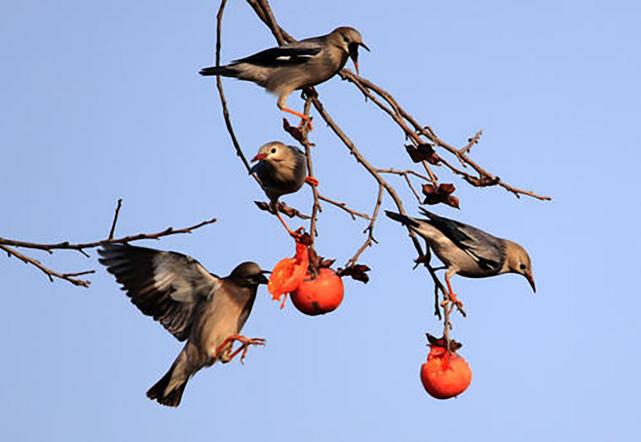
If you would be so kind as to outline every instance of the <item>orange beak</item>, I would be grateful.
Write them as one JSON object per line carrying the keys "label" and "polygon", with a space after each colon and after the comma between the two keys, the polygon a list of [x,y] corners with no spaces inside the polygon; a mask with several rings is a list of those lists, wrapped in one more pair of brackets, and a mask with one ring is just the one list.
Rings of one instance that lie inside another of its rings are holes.
{"label": "orange beak", "polygon": [[254,162],[264,160],[267,156],[267,154],[263,153],[257,153],[259,154],[255,155],[251,161]]}

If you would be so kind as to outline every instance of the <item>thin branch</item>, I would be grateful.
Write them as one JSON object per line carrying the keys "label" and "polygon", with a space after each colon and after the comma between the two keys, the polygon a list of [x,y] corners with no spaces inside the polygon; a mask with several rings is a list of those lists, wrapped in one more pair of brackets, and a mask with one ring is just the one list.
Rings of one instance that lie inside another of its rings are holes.
{"label": "thin branch", "polygon": [[111,227],[108,238],[110,240],[112,240],[114,236],[116,227],[121,207],[122,207],[122,198],[119,198],[117,202],[117,207],[116,207]]}
{"label": "thin branch", "polygon": [[379,173],[386,174],[393,174],[398,175],[403,177],[411,191],[416,198],[419,204],[422,204],[422,199],[414,187],[410,179],[410,175],[418,177],[423,180],[427,182],[434,182],[433,180],[416,172],[412,170],[398,170],[391,168],[386,169],[377,169]]}
{"label": "thin branch", "polygon": [[74,273],[60,273],[45,266],[38,260],[25,255],[10,247],[0,244],[0,249],[6,252],[10,258],[12,255],[26,264],[34,266],[45,274],[52,283],[55,278],[61,279],[71,283],[76,286],[89,287],[91,281],[74,278],[78,276],[95,273],[95,270],[91,270]]}
{"label": "thin branch", "polygon": [[354,221],[358,217],[368,220],[372,219],[369,215],[355,210],[349,207],[346,203],[334,200],[321,194],[319,195],[319,199],[332,205],[337,207],[342,210],[348,213]]}
{"label": "thin branch", "polygon": [[192,226],[178,229],[171,227],[159,232],[153,233],[143,233],[117,238],[113,237],[119,214],[122,202],[119,198],[109,235],[106,239],[92,242],[82,243],[72,243],[68,241],[56,243],[37,243],[4,238],[0,238],[0,249],[6,252],[9,256],[13,256],[25,263],[34,266],[46,274],[52,282],[55,278],[61,279],[69,282],[77,286],[88,287],[90,283],[89,281],[76,278],[78,276],[95,273],[95,271],[91,270],[73,273],[60,273],[44,265],[38,260],[22,253],[14,248],[22,248],[45,251],[51,253],[55,250],[72,250],[82,253],[84,256],[89,257],[85,250],[109,244],[121,244],[146,239],[158,239],[170,235],[191,233],[195,230],[207,225],[214,223],[216,219],[206,220]]}
{"label": "thin branch", "polygon": [[79,251],[85,249],[89,249],[108,244],[117,244],[137,241],[147,239],[152,239],[157,240],[163,237],[178,234],[188,234],[204,226],[215,223],[217,219],[213,218],[188,227],[176,229],[172,227],[153,233],[140,233],[113,239],[105,239],[97,241],[82,243],[71,243],[67,241],[56,243],[38,243],[8,239],[6,238],[0,238],[0,245],[49,251],[54,250],[74,250]]}
{"label": "thin branch", "polygon": [[383,200],[384,187],[380,184],[374,208],[370,217],[370,222],[363,232],[364,233],[368,233],[366,239],[351,258],[346,263],[345,267],[349,267],[357,264],[358,260],[364,251],[375,243],[378,243],[373,234],[375,223],[376,223]]}
{"label": "thin branch", "polygon": [[[243,152],[234,130],[223,88],[221,78],[218,74],[216,77],[216,84],[221,103],[225,124],[235,149],[237,155],[241,160],[249,174],[251,166]],[[217,15],[216,41],[215,62],[216,67],[220,67],[221,40],[222,28],[222,21],[227,0],[222,0]]]}

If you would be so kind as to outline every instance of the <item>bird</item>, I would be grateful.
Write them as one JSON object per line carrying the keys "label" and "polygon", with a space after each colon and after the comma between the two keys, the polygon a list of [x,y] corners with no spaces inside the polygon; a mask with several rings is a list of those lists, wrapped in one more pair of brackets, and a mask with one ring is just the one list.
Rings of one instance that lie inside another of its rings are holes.
{"label": "bird", "polygon": [[457,274],[469,278],[483,278],[508,273],[520,274],[526,278],[534,292],[536,292],[535,282],[533,277],[531,259],[524,247],[511,240],[496,237],[478,228],[450,219],[438,215],[423,208],[419,209],[428,219],[414,218],[386,210],[386,215],[390,218],[401,223],[423,238],[446,267],[445,278],[451,301],[462,307],[462,303],[458,299],[451,286],[450,278]]}
{"label": "bird", "polygon": [[314,177],[308,175],[305,153],[296,147],[285,144],[279,141],[271,141],[261,146],[251,162],[257,162],[249,171],[258,178],[261,187],[270,200],[270,208],[291,236],[298,237],[297,233],[292,231],[279,213],[279,198],[284,195],[297,192],[306,182],[313,186],[318,186],[318,180]]}
{"label": "bird", "polygon": [[[221,278],[209,272],[194,258],[180,253],[121,244],[105,244],[99,251],[99,262],[107,267],[108,272],[114,275],[131,301],[144,315],[151,316],[177,339],[186,343],[166,374],[147,391],[147,397],[165,406],[176,407],[180,404],[183,393],[189,379],[202,368],[210,366],[217,361],[224,363],[230,362],[239,352],[243,363],[250,345],[265,345],[264,338],[248,338],[239,334],[251,311],[259,285],[268,283],[263,270],[254,262],[244,262],[235,267],[229,275]],[[240,342],[240,347],[232,352],[234,341]]]}
{"label": "bird", "polygon": [[229,65],[202,68],[199,73],[203,76],[213,76],[220,75],[253,82],[278,96],[277,107],[282,111],[295,115],[301,119],[301,125],[310,121],[308,116],[287,107],[287,98],[295,90],[311,87],[327,81],[339,72],[350,57],[358,74],[358,50],[360,46],[369,51],[368,46],[364,43],[360,32],[351,27],[338,27],[328,34],[289,43],[282,46],[270,48],[244,58],[232,61]]}

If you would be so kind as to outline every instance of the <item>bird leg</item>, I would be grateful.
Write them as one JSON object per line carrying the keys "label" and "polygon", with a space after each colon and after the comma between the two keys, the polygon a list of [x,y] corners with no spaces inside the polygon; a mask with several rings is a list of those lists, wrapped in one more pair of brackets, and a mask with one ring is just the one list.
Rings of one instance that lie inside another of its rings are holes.
{"label": "bird leg", "polygon": [[305,178],[305,182],[311,185],[312,186],[317,187],[319,184],[319,180],[314,177],[310,175]]}
{"label": "bird leg", "polygon": [[448,292],[449,301],[455,304],[458,308],[462,310],[463,308],[463,303],[459,300],[454,292],[452,287],[451,284],[449,274],[446,273],[445,278],[448,290],[449,294]]}
{"label": "bird leg", "polygon": [[242,335],[234,334],[225,339],[216,349],[215,354],[215,358],[221,358],[227,347],[231,344],[230,349],[234,342],[235,341],[241,342],[241,346],[225,358],[224,362],[229,362],[242,351],[241,362],[243,365],[250,345],[259,345],[264,346],[267,341],[263,338],[248,338]]}
{"label": "bird leg", "polygon": [[280,110],[294,115],[300,118],[301,120],[297,127],[300,129],[307,125],[310,131],[313,130],[312,122],[311,117],[302,113],[296,111],[287,107],[285,103],[279,102],[277,105]]}

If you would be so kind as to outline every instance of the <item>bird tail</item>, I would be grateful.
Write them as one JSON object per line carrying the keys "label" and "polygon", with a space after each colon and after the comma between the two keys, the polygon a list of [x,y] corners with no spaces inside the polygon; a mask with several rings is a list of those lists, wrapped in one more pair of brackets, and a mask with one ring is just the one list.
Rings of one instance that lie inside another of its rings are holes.
{"label": "bird tail", "polygon": [[149,399],[154,400],[163,405],[171,407],[177,407],[180,403],[184,390],[189,380],[189,376],[185,376],[181,373],[183,372],[179,359],[177,359],[166,374],[148,390],[146,394]]}
{"label": "bird tail", "polygon": [[211,67],[207,67],[200,70],[199,74],[203,76],[214,76],[219,75],[227,77],[237,77],[237,70],[229,66],[213,66]]}
{"label": "bird tail", "polygon": [[390,218],[405,225],[412,227],[417,228],[420,226],[418,222],[412,218],[401,214],[399,213],[389,211],[385,211],[386,215]]}
{"label": "bird tail", "polygon": [[441,217],[434,213],[428,210],[423,207],[419,207],[419,209],[423,215],[427,217],[431,220],[435,220],[441,219]]}

